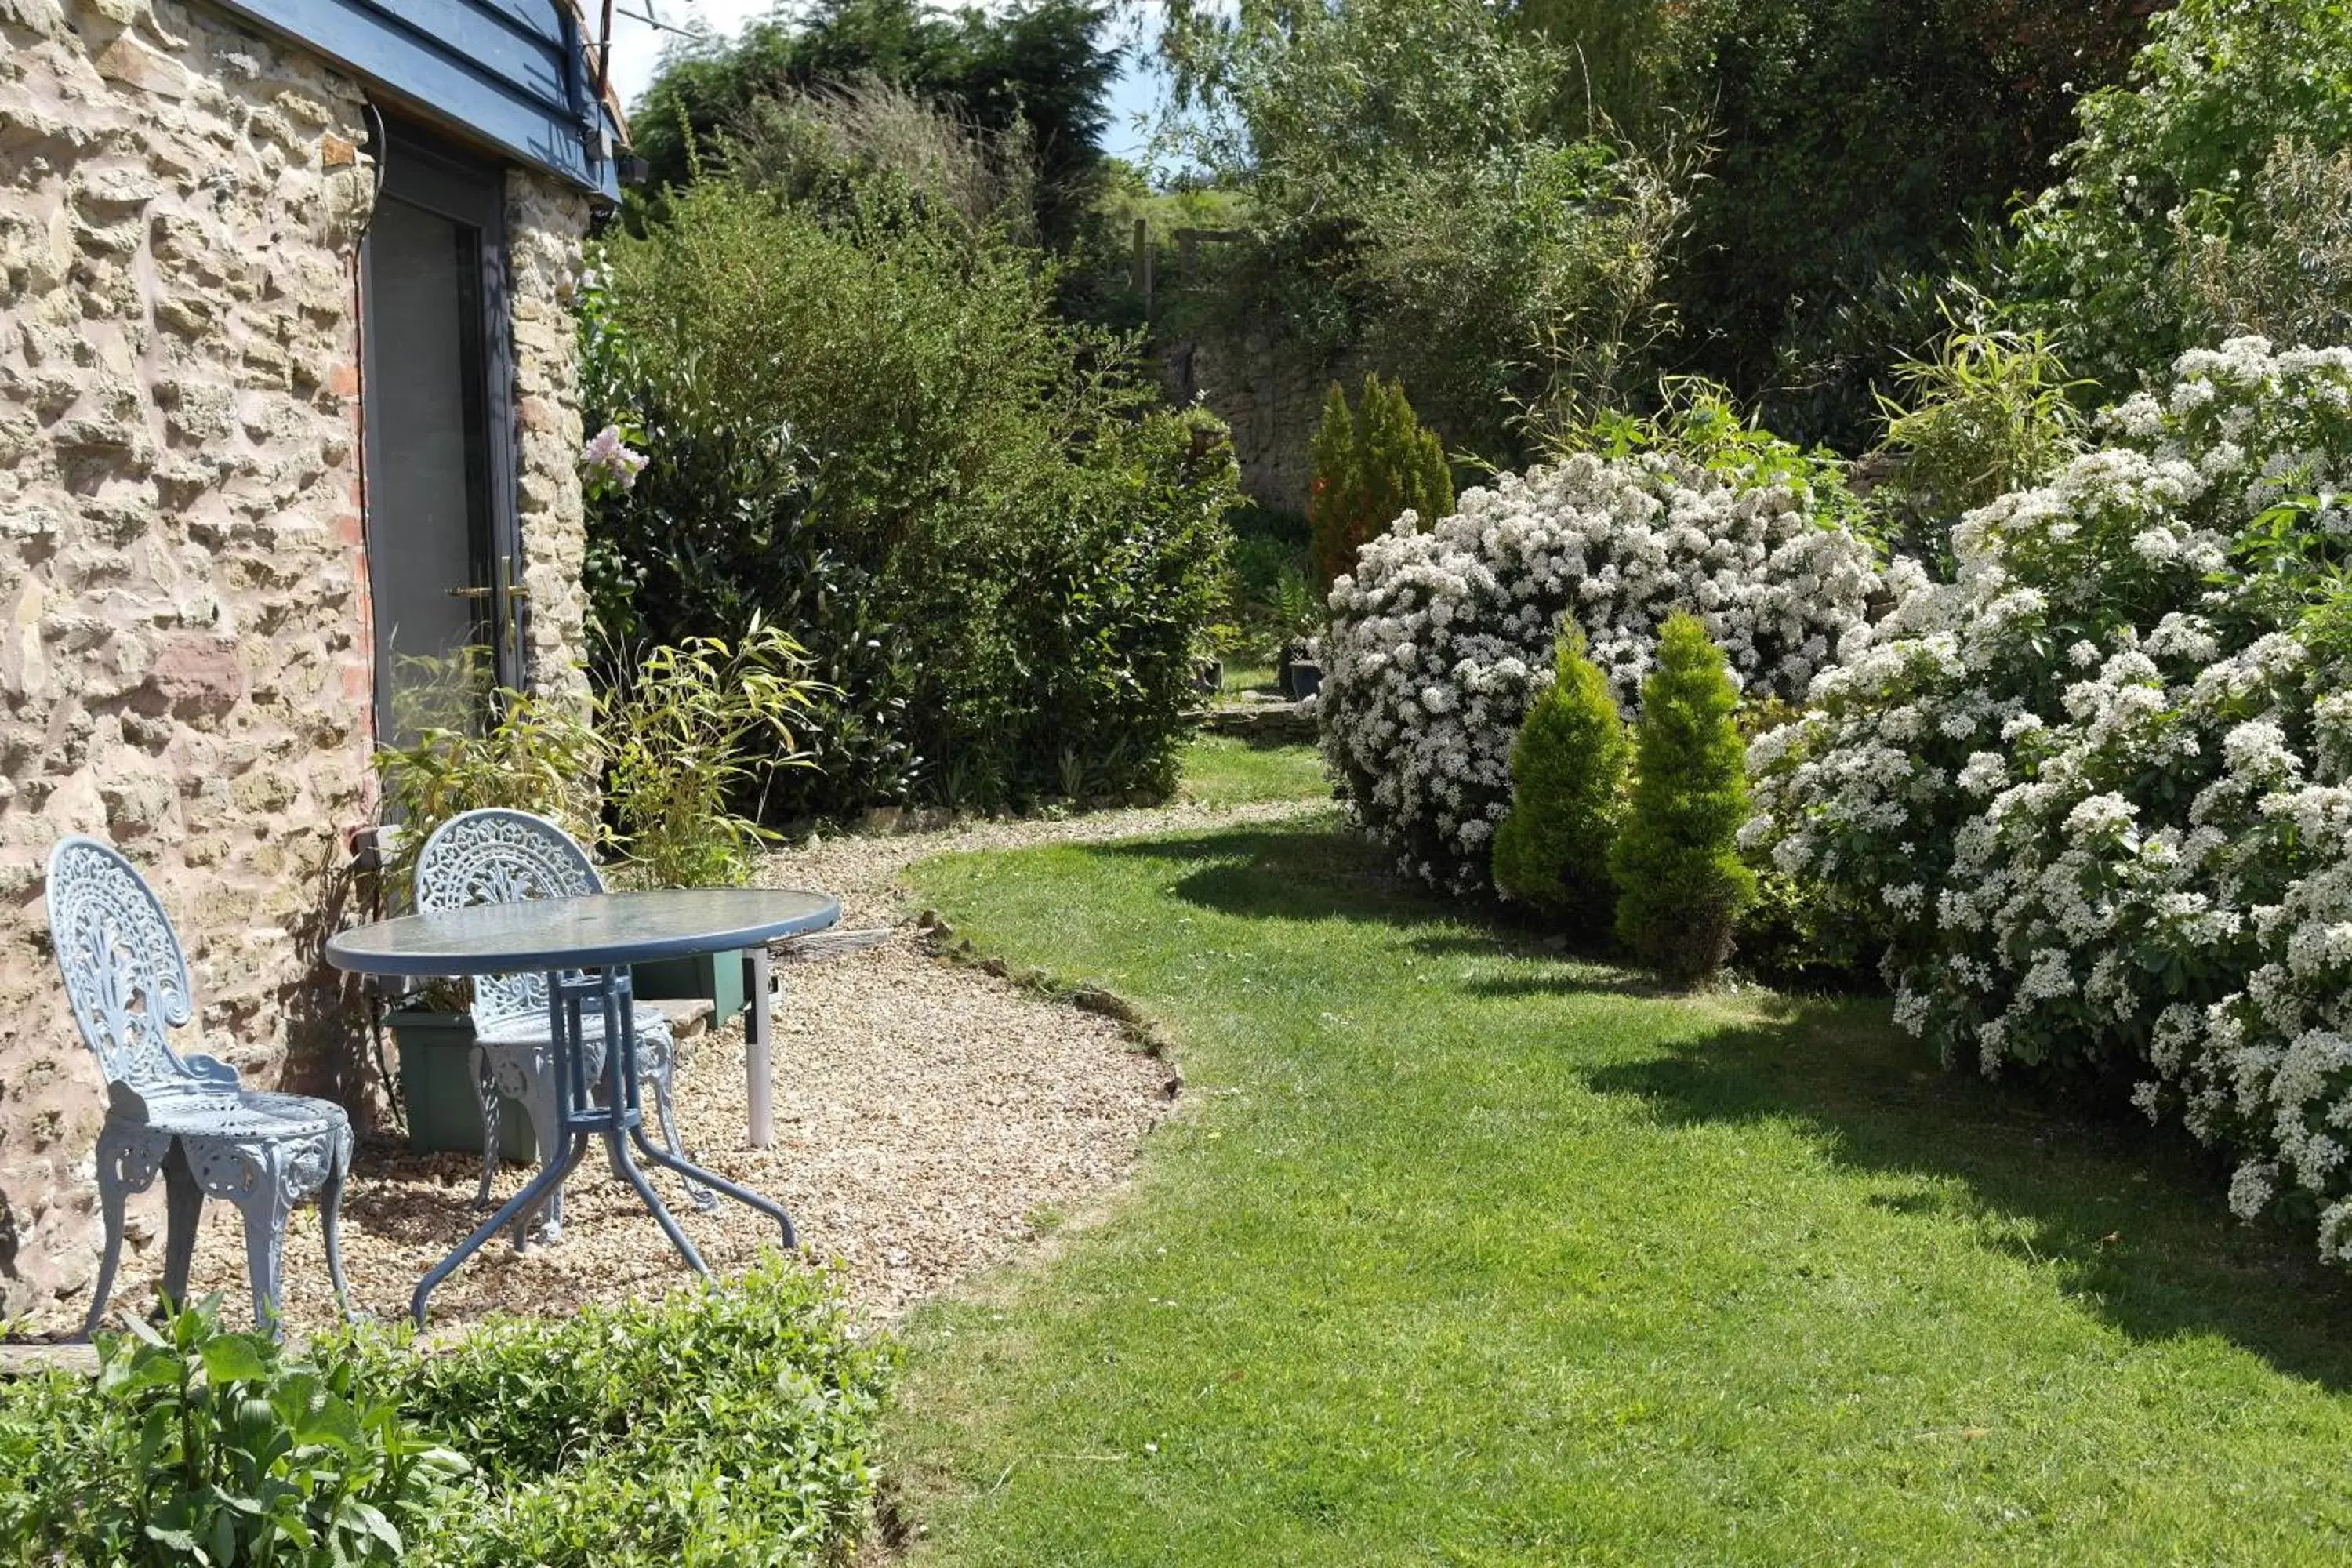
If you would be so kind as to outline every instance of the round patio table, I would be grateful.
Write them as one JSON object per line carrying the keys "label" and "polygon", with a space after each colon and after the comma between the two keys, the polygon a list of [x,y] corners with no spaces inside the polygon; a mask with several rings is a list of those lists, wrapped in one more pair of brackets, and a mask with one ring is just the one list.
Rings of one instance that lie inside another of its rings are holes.
{"label": "round patio table", "polygon": [[[505,1225],[518,1223],[564,1181],[585,1155],[593,1137],[604,1139],[615,1176],[631,1185],[689,1266],[708,1278],[708,1267],[662,1203],[629,1150],[777,1219],[787,1248],[796,1243],[793,1223],[781,1205],[659,1148],[645,1135],[639,1095],[630,964],[737,950],[835,924],[841,914],[835,900],[809,890],[709,889],[624,892],[491,904],[402,917],[341,931],[329,940],[324,956],[340,970],[383,975],[452,978],[541,971],[548,973],[553,1058],[566,1147],[549,1153],[541,1173],[423,1277],[412,1299],[412,1314],[421,1328],[432,1289]],[[605,1041],[603,1103],[592,1092],[582,1047],[583,1008],[599,1009]]]}

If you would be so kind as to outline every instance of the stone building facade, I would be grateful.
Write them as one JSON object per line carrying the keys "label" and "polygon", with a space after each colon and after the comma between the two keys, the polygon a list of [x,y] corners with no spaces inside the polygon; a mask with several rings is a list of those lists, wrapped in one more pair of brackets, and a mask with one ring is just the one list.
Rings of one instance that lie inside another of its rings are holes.
{"label": "stone building facade", "polygon": [[[341,920],[352,834],[373,821],[374,668],[369,533],[389,525],[368,503],[361,259],[378,198],[382,115],[366,78],[241,15],[195,0],[0,0],[0,1318],[61,1312],[87,1289],[97,1244],[91,1150],[104,1100],[95,1064],[73,1031],[47,943],[43,862],[60,834],[88,832],[117,843],[153,883],[188,949],[200,1013],[179,1044],[232,1062],[252,1081],[365,1101],[362,1015],[318,955]],[[569,310],[592,198],[575,181],[515,163],[506,180],[513,463],[533,671],[572,680],[582,620],[581,429]],[[134,1247],[158,1231],[152,1213],[131,1226]]]}

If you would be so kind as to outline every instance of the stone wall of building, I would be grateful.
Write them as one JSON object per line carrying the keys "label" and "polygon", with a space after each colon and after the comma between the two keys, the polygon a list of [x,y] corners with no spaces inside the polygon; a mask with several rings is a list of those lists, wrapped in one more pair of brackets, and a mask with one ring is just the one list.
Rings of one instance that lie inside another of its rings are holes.
{"label": "stone wall of building", "polygon": [[[121,846],[155,885],[188,950],[200,1014],[179,1045],[232,1061],[253,1081],[363,1102],[369,1074],[354,995],[317,960],[325,935],[343,921],[346,833],[373,819],[371,648],[362,517],[357,261],[374,194],[362,88],[349,77],[194,0],[0,0],[0,1316],[77,1317],[97,1251],[91,1150],[104,1100],[95,1064],[73,1032],[46,941],[44,859],[60,834],[87,831]],[[551,180],[517,174],[509,191],[518,457],[533,651],[542,680],[580,690],[583,524],[574,347],[568,315],[587,216],[584,199]],[[134,1248],[156,1239],[153,1194],[131,1224]]]}
{"label": "stone wall of building", "polygon": [[296,1060],[309,1081],[332,1087],[350,1040],[340,994],[317,969],[345,830],[370,814],[370,687],[359,493],[353,260],[372,201],[362,96],[353,82],[206,9],[151,0],[0,0],[0,1313],[28,1312],[86,1286],[95,1248],[90,1152],[103,1101],[95,1065],[73,1033],[47,944],[43,861],[58,836],[88,831],[121,845],[156,883],[188,949],[201,1013],[186,1041],[271,1084]]}
{"label": "stone wall of building", "polygon": [[582,242],[591,217],[586,195],[551,177],[518,167],[509,170],[508,180],[509,296],[510,300],[520,527],[527,560],[530,663],[534,682],[543,689],[586,693],[586,677],[581,663],[584,644],[585,598],[582,584],[586,525],[579,461],[583,443],[573,310],[582,268]]}

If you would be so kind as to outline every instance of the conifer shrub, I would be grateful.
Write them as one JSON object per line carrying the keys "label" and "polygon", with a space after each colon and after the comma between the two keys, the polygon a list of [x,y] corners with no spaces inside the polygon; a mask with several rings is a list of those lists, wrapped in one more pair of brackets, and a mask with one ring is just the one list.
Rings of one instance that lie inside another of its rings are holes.
{"label": "conifer shrub", "polygon": [[1743,747],[1733,719],[1738,698],[1724,654],[1710,640],[1701,621],[1687,614],[1675,614],[1661,628],[1655,666],[1643,684],[1636,736],[1633,785],[1625,821],[1613,840],[1607,865],[1620,889],[1616,912],[1617,935],[1648,965],[1673,981],[1693,981],[1716,970],[1728,956],[1737,919],[1756,896],[1755,876],[1740,858],[1737,836],[1749,815]]}
{"label": "conifer shrub", "polygon": [[1587,655],[1584,636],[1572,626],[1559,639],[1554,682],[1531,706],[1510,752],[1511,808],[1495,836],[1492,871],[1496,887],[1507,898],[1527,903],[1576,931],[1601,928],[1610,913],[1614,892],[1607,861],[1618,822],[1629,747],[1607,677]]}
{"label": "conifer shrub", "polygon": [[1322,420],[1311,448],[1315,474],[1307,507],[1315,560],[1327,584],[1351,570],[1360,548],[1409,510],[1428,524],[1451,513],[1454,500],[1450,470],[1439,437],[1421,426],[1400,384],[1367,373],[1359,404],[1351,410],[1344,390],[1335,382],[1328,392]]}

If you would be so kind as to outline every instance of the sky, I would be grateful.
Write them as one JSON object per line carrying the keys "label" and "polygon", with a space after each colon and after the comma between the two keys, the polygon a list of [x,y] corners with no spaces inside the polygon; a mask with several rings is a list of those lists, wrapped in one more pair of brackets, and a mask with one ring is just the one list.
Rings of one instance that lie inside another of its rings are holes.
{"label": "sky", "polygon": [[[615,0],[612,77],[625,105],[632,108],[653,79],[666,35],[644,19],[648,16],[677,29],[698,19],[717,34],[732,37],[746,22],[775,9],[775,0]],[[1136,158],[1143,152],[1150,130],[1137,121],[1152,114],[1160,94],[1160,76],[1149,64],[1149,40],[1129,49],[1111,95],[1111,125],[1104,139],[1105,151],[1114,156]],[[1003,0],[981,0],[983,8],[995,8]],[[1146,20],[1146,30],[1156,28],[1156,21]]]}

